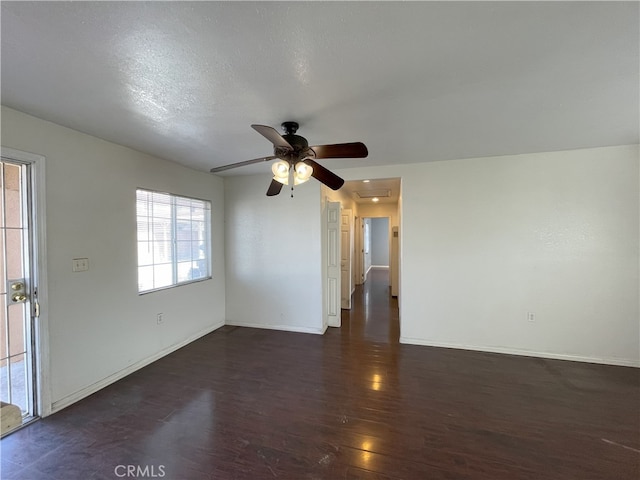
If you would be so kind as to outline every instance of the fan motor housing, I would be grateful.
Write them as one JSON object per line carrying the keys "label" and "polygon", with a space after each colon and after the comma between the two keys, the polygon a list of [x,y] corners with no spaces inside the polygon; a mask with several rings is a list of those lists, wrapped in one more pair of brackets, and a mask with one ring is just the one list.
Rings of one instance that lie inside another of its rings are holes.
{"label": "fan motor housing", "polygon": [[286,134],[282,137],[296,150],[302,150],[308,147],[308,142],[304,137],[293,134]]}
{"label": "fan motor housing", "polygon": [[296,122],[288,121],[281,124],[282,129],[285,133],[281,136],[293,147],[293,151],[282,147],[274,147],[274,153],[275,155],[290,162],[294,162],[299,160],[307,155],[309,151],[308,141],[303,136],[295,135],[300,125]]}

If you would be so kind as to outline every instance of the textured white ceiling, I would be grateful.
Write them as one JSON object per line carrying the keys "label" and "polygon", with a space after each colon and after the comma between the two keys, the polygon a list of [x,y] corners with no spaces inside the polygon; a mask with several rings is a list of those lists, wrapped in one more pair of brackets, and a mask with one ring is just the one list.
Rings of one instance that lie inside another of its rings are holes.
{"label": "textured white ceiling", "polygon": [[[579,148],[639,142],[639,3],[595,2],[401,2],[1,2],[1,100],[6,106],[124,145],[206,171],[212,167],[271,154],[271,145],[249,127],[253,122],[278,127],[283,120],[294,120],[302,124],[298,133],[314,144],[363,141],[371,154],[364,160],[324,160],[324,165],[331,168],[417,162]],[[227,171],[230,175],[269,170],[268,164]]]}

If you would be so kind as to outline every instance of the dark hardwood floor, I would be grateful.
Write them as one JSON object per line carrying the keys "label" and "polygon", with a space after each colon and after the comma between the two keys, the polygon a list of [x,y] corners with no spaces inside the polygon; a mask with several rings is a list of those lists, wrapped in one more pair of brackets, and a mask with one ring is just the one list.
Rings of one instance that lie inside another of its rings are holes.
{"label": "dark hardwood floor", "polygon": [[389,296],[386,272],[377,270],[364,287],[356,290],[353,309],[343,314],[343,328],[329,330],[324,336],[232,327],[222,328],[64,410],[12,434],[0,441],[3,480],[152,478],[179,479],[498,479],[638,480],[640,452],[640,373],[638,369],[405,345],[399,345],[397,302]]}

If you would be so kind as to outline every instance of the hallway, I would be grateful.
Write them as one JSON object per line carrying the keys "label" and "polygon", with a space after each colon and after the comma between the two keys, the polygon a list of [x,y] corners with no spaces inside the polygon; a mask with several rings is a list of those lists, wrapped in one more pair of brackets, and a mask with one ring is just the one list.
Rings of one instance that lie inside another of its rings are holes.
{"label": "hallway", "polygon": [[167,480],[285,479],[484,480],[574,480],[579,478],[637,480],[640,390],[637,369],[399,344],[397,301],[389,295],[386,271],[373,271],[370,280],[355,290],[353,310],[342,314],[343,326],[318,335],[225,326],[75,404],[2,439],[2,480],[121,479],[128,468],[140,469],[136,478],[163,478]]}
{"label": "hallway", "polygon": [[398,343],[400,334],[397,298],[391,297],[389,283],[389,269],[371,268],[368,278],[364,284],[356,286],[352,299],[352,310],[342,310],[342,323],[341,332],[343,336],[350,341],[364,341],[384,343],[392,345]]}

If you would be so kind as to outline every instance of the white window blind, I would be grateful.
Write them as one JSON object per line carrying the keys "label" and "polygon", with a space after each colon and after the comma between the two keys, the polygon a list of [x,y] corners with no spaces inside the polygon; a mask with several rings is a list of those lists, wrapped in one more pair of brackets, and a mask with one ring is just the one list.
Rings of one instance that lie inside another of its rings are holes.
{"label": "white window blind", "polygon": [[138,292],[142,293],[211,278],[210,255],[210,217],[211,205],[209,201],[177,196],[170,194],[137,189],[136,195],[138,261]]}

